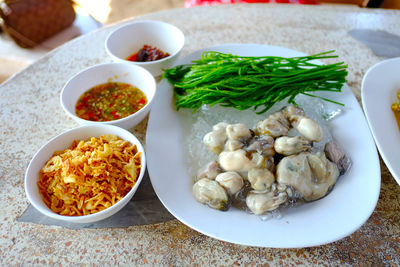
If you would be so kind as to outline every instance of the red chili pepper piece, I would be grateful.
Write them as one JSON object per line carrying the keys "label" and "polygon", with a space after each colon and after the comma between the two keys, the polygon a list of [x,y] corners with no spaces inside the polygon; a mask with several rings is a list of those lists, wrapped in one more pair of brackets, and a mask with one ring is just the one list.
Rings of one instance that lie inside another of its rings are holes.
{"label": "red chili pepper piece", "polygon": [[95,114],[93,112],[89,112],[88,114],[89,118],[94,120],[95,118],[96,120]]}
{"label": "red chili pepper piece", "polygon": [[82,103],[86,103],[89,99],[91,97],[88,96],[86,96],[82,98]]}
{"label": "red chili pepper piece", "polygon": [[126,58],[126,60],[131,61],[137,61],[138,53],[135,53],[130,56]]}
{"label": "red chili pepper piece", "polygon": [[145,104],[146,102],[147,101],[143,98],[141,98],[139,102],[139,104]]}

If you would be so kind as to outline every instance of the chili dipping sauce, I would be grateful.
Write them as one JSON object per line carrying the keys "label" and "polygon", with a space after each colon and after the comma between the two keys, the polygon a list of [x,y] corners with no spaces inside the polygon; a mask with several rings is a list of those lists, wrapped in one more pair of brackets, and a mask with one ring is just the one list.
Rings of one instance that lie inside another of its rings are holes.
{"label": "chili dipping sauce", "polygon": [[164,52],[156,47],[148,46],[150,45],[145,44],[139,51],[127,57],[126,60],[130,61],[141,62],[145,62],[154,61],[170,56],[170,54],[166,52]]}
{"label": "chili dipping sauce", "polygon": [[83,119],[93,121],[110,121],[120,119],[128,116],[138,111],[146,105],[147,99],[144,93],[139,89],[127,83],[115,82],[110,82],[95,86],[81,95],[76,104],[75,111],[77,116]]}

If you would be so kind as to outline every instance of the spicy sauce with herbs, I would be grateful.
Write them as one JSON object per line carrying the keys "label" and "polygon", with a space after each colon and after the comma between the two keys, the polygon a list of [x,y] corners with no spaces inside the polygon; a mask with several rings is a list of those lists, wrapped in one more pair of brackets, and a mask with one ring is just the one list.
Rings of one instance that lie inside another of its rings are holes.
{"label": "spicy sauce with herbs", "polygon": [[144,93],[139,89],[127,83],[115,82],[110,82],[108,83],[100,84],[90,89],[81,95],[76,104],[75,111],[77,116],[83,119],[93,121],[110,121],[120,119],[128,116],[138,111],[146,105],[147,99]]}

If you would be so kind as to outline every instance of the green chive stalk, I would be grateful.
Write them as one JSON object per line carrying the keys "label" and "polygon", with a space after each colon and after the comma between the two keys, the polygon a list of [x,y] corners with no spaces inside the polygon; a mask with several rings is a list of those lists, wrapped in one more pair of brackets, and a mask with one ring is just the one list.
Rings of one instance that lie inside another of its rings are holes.
{"label": "green chive stalk", "polygon": [[[180,65],[165,71],[162,77],[167,79],[174,87],[174,94],[177,109],[184,108],[199,109],[204,103],[211,106],[217,104],[226,107],[231,107],[241,110],[253,108],[258,115],[270,109],[274,104],[287,98],[289,104],[296,104],[295,97],[299,94],[316,97],[312,92],[321,91],[339,92],[346,81],[347,71],[347,66],[342,62],[325,65],[316,64],[311,61],[339,57],[331,54],[334,50],[325,52],[309,56],[288,58],[271,56],[255,57],[245,57],[211,51],[204,52],[201,58],[187,65]],[[338,104],[342,104],[325,98],[319,97],[324,100]]]}

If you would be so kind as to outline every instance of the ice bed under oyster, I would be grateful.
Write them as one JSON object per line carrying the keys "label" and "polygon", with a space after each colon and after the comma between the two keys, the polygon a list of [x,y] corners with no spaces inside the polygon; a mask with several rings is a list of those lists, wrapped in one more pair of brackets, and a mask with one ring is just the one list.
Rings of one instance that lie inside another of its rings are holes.
{"label": "ice bed under oyster", "polygon": [[185,155],[189,172],[193,180],[193,195],[196,200],[213,208],[226,211],[233,206],[266,218],[272,215],[279,216],[282,209],[304,202],[317,200],[324,197],[331,191],[340,175],[343,175],[350,165],[350,159],[348,159],[340,146],[340,140],[335,140],[330,133],[329,120],[345,112],[340,106],[305,96],[297,96],[296,101],[298,106],[289,105],[285,102],[278,103],[266,113],[259,115],[250,110],[242,111],[221,107],[204,107],[195,113],[190,110],[181,110],[179,114],[183,123]]}

